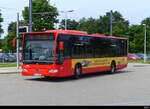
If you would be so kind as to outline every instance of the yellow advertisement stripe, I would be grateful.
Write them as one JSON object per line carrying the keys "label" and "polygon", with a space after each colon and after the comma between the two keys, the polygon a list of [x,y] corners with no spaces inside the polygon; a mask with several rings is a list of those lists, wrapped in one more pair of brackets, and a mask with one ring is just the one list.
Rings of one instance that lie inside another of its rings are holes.
{"label": "yellow advertisement stripe", "polygon": [[116,57],[114,58],[93,58],[89,59],[91,58],[87,59],[72,59],[72,67],[74,70],[75,65],[78,63],[82,64],[82,67],[87,68],[99,67],[103,67],[106,66],[104,67],[110,66],[112,61],[115,61],[116,63],[116,65],[127,64],[128,62],[126,57]]}

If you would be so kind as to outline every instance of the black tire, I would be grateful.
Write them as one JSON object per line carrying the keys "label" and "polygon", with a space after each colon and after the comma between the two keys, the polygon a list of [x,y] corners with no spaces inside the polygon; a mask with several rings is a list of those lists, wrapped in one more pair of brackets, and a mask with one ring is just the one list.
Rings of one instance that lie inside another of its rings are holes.
{"label": "black tire", "polygon": [[75,79],[79,79],[81,76],[82,68],[80,64],[77,64],[75,67],[74,73],[74,77]]}
{"label": "black tire", "polygon": [[111,65],[110,73],[112,74],[116,73],[116,66],[115,62],[112,62]]}

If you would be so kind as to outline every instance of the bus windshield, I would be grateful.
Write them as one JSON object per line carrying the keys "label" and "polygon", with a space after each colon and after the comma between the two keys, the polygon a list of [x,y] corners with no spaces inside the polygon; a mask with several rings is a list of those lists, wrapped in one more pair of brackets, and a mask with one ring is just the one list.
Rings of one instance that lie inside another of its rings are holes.
{"label": "bus windshield", "polygon": [[29,35],[25,35],[25,39],[23,53],[23,63],[26,64],[52,64],[54,60],[54,35],[52,34],[27,34]]}

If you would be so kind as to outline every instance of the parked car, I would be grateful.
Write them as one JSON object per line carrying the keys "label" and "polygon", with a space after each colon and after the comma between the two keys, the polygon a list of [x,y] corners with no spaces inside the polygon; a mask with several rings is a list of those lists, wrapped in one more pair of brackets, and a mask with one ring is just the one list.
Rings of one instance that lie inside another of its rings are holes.
{"label": "parked car", "polygon": [[1,54],[0,58],[0,62],[3,62],[3,58]]}
{"label": "parked car", "polygon": [[142,58],[137,56],[137,55],[129,53],[128,56],[128,60],[141,60]]}
{"label": "parked car", "polygon": [[10,54],[4,54],[0,57],[0,61],[3,62],[15,62],[16,61],[16,57],[14,55]]}
{"label": "parked car", "polygon": [[135,55],[136,55],[142,59],[143,61],[144,57],[144,54],[140,53],[136,53]]}
{"label": "parked car", "polygon": [[[142,58],[140,59],[144,59],[144,54],[140,53],[138,53],[134,54],[138,56]],[[147,54],[146,57],[149,61],[150,58],[150,54]]]}
{"label": "parked car", "polygon": [[150,60],[150,54],[147,54],[147,59]]}

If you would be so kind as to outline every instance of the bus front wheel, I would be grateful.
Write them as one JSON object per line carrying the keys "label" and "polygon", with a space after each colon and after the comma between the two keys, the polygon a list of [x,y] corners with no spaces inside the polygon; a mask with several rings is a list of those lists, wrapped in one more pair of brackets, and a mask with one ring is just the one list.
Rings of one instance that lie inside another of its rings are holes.
{"label": "bus front wheel", "polygon": [[111,66],[110,72],[111,74],[116,73],[116,65],[114,61],[113,63],[112,61]]}
{"label": "bus front wheel", "polygon": [[81,65],[79,64],[78,63],[75,67],[74,73],[74,77],[75,79],[79,79],[81,75],[82,69]]}

